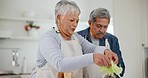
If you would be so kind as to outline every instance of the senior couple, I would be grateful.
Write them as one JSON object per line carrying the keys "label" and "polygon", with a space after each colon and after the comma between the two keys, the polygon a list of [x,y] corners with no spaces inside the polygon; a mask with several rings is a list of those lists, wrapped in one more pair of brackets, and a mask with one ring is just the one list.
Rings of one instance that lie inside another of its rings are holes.
{"label": "senior couple", "polygon": [[37,54],[37,59],[36,63],[37,67],[32,73],[31,78],[56,78],[61,77],[66,78],[66,74],[67,76],[69,75],[73,78],[120,78],[116,75],[112,76],[103,76],[101,72],[99,72],[100,65],[101,66],[107,66],[107,67],[111,66],[111,61],[112,61],[119,66],[123,68],[122,74],[121,72],[120,76],[123,76],[125,69],[124,63],[123,60],[118,41],[117,37],[113,35],[106,32],[107,29],[110,21],[110,15],[107,9],[103,8],[98,8],[93,10],[90,14],[88,22],[89,26],[87,29],[80,31],[77,33],[74,32],[78,24],[79,20],[80,10],[76,3],[73,1],[65,0],[61,0],[56,4],[55,9],[55,15],[56,27],[54,27],[43,35],[39,42],[39,48]]}

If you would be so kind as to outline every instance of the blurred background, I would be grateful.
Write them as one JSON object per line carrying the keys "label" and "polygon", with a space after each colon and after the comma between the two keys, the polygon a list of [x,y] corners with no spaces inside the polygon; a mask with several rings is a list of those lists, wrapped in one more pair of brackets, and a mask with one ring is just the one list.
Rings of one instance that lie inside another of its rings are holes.
{"label": "blurred background", "polygon": [[[28,78],[29,73],[30,74],[32,70],[35,66],[36,58],[36,54],[38,47],[38,41],[41,35],[46,32],[50,28],[55,26],[55,22],[54,11],[56,3],[60,0],[0,0],[0,71],[12,71],[15,73],[20,73],[27,76],[26,78]],[[111,15],[111,21],[109,27],[107,31],[117,36],[119,39],[120,46],[125,64],[126,65],[126,69],[125,74],[123,78],[148,78],[148,23],[148,1],[146,0],[75,0],[76,4],[77,3],[81,10],[80,20],[77,28],[76,31],[79,31],[88,27],[88,23],[87,23],[89,15],[92,10],[96,8],[101,7],[105,8],[109,10]],[[39,28],[32,31],[28,31],[25,27],[33,21],[33,25],[40,27]]]}

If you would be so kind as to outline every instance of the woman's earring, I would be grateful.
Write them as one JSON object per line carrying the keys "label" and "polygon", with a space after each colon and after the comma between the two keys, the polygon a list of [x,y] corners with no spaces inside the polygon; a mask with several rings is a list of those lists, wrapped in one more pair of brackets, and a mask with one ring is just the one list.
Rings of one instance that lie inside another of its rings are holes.
{"label": "woman's earring", "polygon": [[59,26],[61,24],[58,23],[57,25]]}
{"label": "woman's earring", "polygon": [[57,22],[57,25],[60,26],[60,22]]}

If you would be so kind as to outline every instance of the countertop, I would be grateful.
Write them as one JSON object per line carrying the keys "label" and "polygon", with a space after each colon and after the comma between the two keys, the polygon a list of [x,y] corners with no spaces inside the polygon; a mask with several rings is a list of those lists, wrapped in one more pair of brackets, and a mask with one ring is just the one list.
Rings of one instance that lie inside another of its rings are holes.
{"label": "countertop", "polygon": [[21,76],[19,75],[1,75],[0,78],[21,78]]}
{"label": "countertop", "polygon": [[12,74],[8,75],[10,74],[0,75],[0,78],[30,78],[30,73],[20,73],[18,74]]}

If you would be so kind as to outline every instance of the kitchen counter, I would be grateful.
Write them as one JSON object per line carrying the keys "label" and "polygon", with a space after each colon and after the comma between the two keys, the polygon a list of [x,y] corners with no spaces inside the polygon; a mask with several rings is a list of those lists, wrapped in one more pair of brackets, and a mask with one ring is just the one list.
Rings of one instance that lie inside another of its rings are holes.
{"label": "kitchen counter", "polygon": [[2,74],[1,73],[0,78],[30,78],[30,73],[24,73],[14,74],[10,73],[12,74]]}
{"label": "kitchen counter", "polygon": [[30,78],[30,75],[21,75],[20,74],[21,78]]}
{"label": "kitchen counter", "polygon": [[19,75],[0,75],[0,78],[21,78],[21,76]]}
{"label": "kitchen counter", "polygon": [[0,75],[0,78],[30,78],[30,75]]}
{"label": "kitchen counter", "polygon": [[11,70],[7,71],[9,70],[5,71],[0,71],[0,78],[30,78],[30,74],[32,73],[16,73]]}

